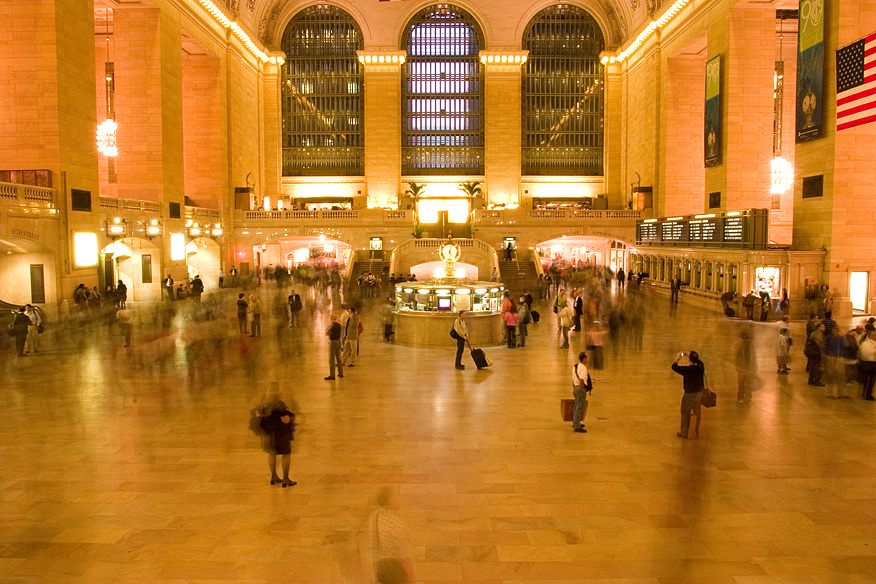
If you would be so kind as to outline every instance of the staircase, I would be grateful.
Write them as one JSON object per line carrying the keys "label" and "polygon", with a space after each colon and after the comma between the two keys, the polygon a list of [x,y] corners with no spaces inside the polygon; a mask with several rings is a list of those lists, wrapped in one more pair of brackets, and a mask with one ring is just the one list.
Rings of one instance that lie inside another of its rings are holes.
{"label": "staircase", "polygon": [[501,280],[506,289],[510,291],[515,299],[521,295],[524,289],[528,290],[533,296],[537,295],[538,275],[535,264],[530,260],[513,260],[511,261],[499,261],[499,271]]}
{"label": "staircase", "polygon": [[380,279],[383,273],[384,268],[388,269],[390,264],[389,261],[371,260],[362,261],[357,259],[353,264],[348,285],[348,289],[351,291],[358,289],[357,280],[358,276],[364,272],[366,273],[370,272]]}

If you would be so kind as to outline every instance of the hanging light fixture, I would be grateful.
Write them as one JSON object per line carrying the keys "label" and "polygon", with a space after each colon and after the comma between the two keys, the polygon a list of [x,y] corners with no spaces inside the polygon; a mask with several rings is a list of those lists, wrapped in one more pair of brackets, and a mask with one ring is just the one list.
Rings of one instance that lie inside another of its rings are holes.
{"label": "hanging light fixture", "polygon": [[[775,195],[784,194],[793,185],[794,177],[794,168],[792,164],[781,156],[782,152],[783,109],[784,75],[784,63],[782,59],[783,29],[784,13],[782,13],[780,24],[780,34],[779,57],[774,75],[774,101],[775,105],[774,116],[774,157],[771,161],[771,179],[770,194]],[[774,197],[771,206],[774,210],[778,210],[782,207],[780,197]]]}
{"label": "hanging light fixture", "polygon": [[105,32],[106,54],[105,70],[106,92],[107,119],[98,126],[96,134],[97,146],[98,152],[108,157],[115,157],[118,155],[117,144],[117,124],[114,120],[114,109],[113,105],[114,89],[114,65],[110,60],[110,36],[109,27],[108,10],[105,10]]}

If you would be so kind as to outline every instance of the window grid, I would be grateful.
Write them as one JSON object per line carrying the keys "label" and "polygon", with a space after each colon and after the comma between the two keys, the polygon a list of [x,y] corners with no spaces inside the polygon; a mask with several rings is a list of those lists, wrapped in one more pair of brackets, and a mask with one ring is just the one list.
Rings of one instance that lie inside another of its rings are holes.
{"label": "window grid", "polygon": [[287,56],[283,69],[282,98],[283,173],[287,176],[359,176],[364,174],[363,90],[363,74],[356,51],[362,48],[362,35],[351,16],[339,8],[326,4],[303,9],[290,23],[283,34],[282,47]]}
{"label": "window grid", "polygon": [[546,8],[534,18],[524,37],[523,48],[530,52],[523,73],[522,103],[523,127],[523,175],[603,175],[603,125],[604,107],[603,68],[598,56],[604,48],[603,35],[596,20],[584,10],[567,5]]}
{"label": "window grid", "polygon": [[474,19],[452,4],[425,8],[411,20],[404,43],[407,53],[404,69],[403,98],[405,117],[402,140],[402,173],[408,175],[461,174],[480,175],[484,173],[483,77],[479,55],[483,37]]}

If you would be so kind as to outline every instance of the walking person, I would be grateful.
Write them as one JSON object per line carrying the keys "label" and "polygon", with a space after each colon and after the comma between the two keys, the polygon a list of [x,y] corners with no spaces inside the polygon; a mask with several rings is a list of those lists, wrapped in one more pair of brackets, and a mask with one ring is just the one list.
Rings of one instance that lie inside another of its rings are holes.
{"label": "walking person", "polygon": [[779,336],[777,350],[777,362],[779,374],[789,374],[789,370],[788,365],[791,359],[790,349],[793,343],[789,326],[790,322],[790,317],[786,315],[782,319],[779,331]]}
{"label": "walking person", "polygon": [[261,329],[260,325],[261,317],[261,305],[260,301],[255,294],[251,294],[247,308],[247,316],[250,323],[250,337],[257,337],[261,335]]}
{"label": "walking person", "polygon": [[28,325],[28,332],[25,344],[25,353],[35,353],[38,351],[39,343],[39,335],[41,332],[42,324],[42,320],[37,309],[30,304],[26,304],[25,307],[25,313],[30,321],[30,325]]}
{"label": "walking person", "polygon": [[587,431],[583,423],[589,404],[589,396],[592,391],[592,382],[587,367],[588,355],[586,352],[579,353],[579,362],[574,365],[572,374],[574,401],[572,414],[573,432],[586,433]]}
{"label": "walking person", "polygon": [[521,301],[519,305],[517,324],[518,332],[517,337],[518,347],[524,347],[526,343],[526,338],[528,335],[528,325],[531,321],[531,310],[530,305],[525,302],[525,297],[521,297]]}
{"label": "walking person", "polygon": [[393,342],[394,333],[393,328],[395,315],[394,306],[394,302],[390,297],[382,308],[381,318],[384,329],[384,341],[389,342]]}
{"label": "walking person", "polygon": [[861,373],[861,378],[863,386],[863,399],[870,401],[876,400],[873,395],[874,384],[876,384],[876,328],[868,324],[865,328],[867,335],[859,344],[858,349],[859,368]]}
{"label": "walking person", "polygon": [[684,352],[678,353],[676,360],[671,366],[672,370],[683,376],[683,387],[684,393],[681,404],[681,426],[677,436],[686,439],[689,434],[691,415],[697,416],[695,434],[699,435],[699,430],[701,413],[702,393],[705,387],[705,379],[704,364],[700,360],[697,352],[691,351],[688,357],[689,365],[679,365],[680,361],[686,356]]}
{"label": "walking person", "polygon": [[237,277],[238,273],[237,269],[233,266],[232,266],[229,271],[230,281],[230,285],[234,288],[237,284]]}
{"label": "walking person", "polygon": [[127,299],[127,287],[121,279],[119,279],[115,292],[116,305],[120,308],[125,308]]}
{"label": "walking person", "polygon": [[454,338],[457,344],[457,348],[455,362],[455,367],[458,371],[466,369],[461,360],[465,345],[468,341],[468,330],[465,322],[466,312],[467,311],[461,310],[451,330],[451,337]]}
{"label": "walking person", "polygon": [[395,490],[390,487],[384,487],[378,492],[377,499],[379,508],[370,515],[368,522],[368,543],[371,571],[370,581],[380,584],[408,584],[415,581],[411,560],[412,554],[406,525],[397,512],[397,502]]}
{"label": "walking person", "polygon": [[505,320],[507,345],[508,348],[516,348],[517,344],[516,335],[516,329],[519,321],[518,310],[517,306],[512,302],[507,311],[502,314],[504,322]]}
{"label": "walking person", "polygon": [[564,304],[557,314],[558,326],[562,336],[562,344],[559,348],[569,348],[569,331],[573,323],[574,317],[574,310],[571,305]]}
{"label": "walking person", "polygon": [[[291,442],[294,438],[295,422],[295,414],[289,410],[281,397],[278,382],[274,381],[270,385],[262,404],[253,410],[253,414],[259,421],[259,426],[263,432],[263,448],[268,454],[268,464],[271,474],[270,485],[279,484],[284,488],[293,486],[298,483],[290,480],[289,474],[291,459]],[[277,456],[281,457],[283,476],[282,480],[277,472]]]}
{"label": "walking person", "polygon": [[240,334],[248,334],[247,325],[248,304],[243,293],[238,294],[237,307],[237,311],[239,326],[239,330]]}
{"label": "walking person", "polygon": [[300,326],[299,317],[303,307],[300,295],[296,293],[294,289],[291,289],[287,301],[288,320],[290,328]]}
{"label": "walking person", "polygon": [[203,282],[198,275],[195,276],[191,284],[191,294],[196,302],[201,302],[201,296],[204,291],[204,286]]}
{"label": "walking person", "polygon": [[349,317],[345,324],[345,333],[346,345],[344,349],[345,354],[349,350],[349,360],[348,367],[355,367],[359,349],[359,336],[362,328],[361,319],[355,306],[349,306]]}
{"label": "walking person", "polygon": [[119,325],[119,331],[125,340],[124,347],[131,347],[132,331],[132,325],[133,315],[130,310],[125,307],[119,309],[116,313],[116,319]]}
{"label": "walking person", "polygon": [[740,404],[750,404],[752,396],[752,391],[756,382],[756,359],[754,346],[751,331],[747,329],[743,329],[739,334],[740,340],[736,350],[735,363],[737,374],[738,387],[737,394],[737,402]]}
{"label": "walking person", "polygon": [[174,281],[169,273],[166,278],[163,280],[162,285],[167,295],[169,301],[175,301],[174,285]]}
{"label": "walking person", "polygon": [[671,294],[670,301],[672,303],[679,303],[679,293],[682,283],[680,278],[677,274],[670,282],[670,290]]}
{"label": "walking person", "polygon": [[338,377],[343,378],[343,365],[341,353],[343,328],[339,322],[337,315],[332,314],[330,323],[325,332],[326,335],[329,339],[329,367],[330,371],[329,376],[325,377],[325,380],[335,380],[335,368],[337,367]]}
{"label": "walking person", "polygon": [[218,288],[222,290],[225,286],[224,287],[225,279],[225,274],[224,270],[220,267],[218,271]]}
{"label": "walking person", "polygon": [[824,387],[825,385],[822,381],[822,370],[821,366],[825,349],[825,343],[824,336],[825,326],[823,322],[819,322],[807,340],[804,349],[804,354],[807,358],[808,385]]}
{"label": "walking person", "polygon": [[25,346],[31,322],[25,311],[27,307],[23,306],[15,313],[10,328],[11,333],[14,339],[17,355],[21,357],[25,356]]}
{"label": "walking person", "polygon": [[[586,336],[586,347],[590,354],[590,362],[589,371],[594,373],[602,371],[604,367],[604,336],[609,333],[603,326],[601,322],[597,320],[588,328]],[[599,376],[591,378],[595,381],[602,381],[603,379]]]}
{"label": "walking person", "polygon": [[754,288],[745,297],[742,303],[746,311],[746,316],[747,320],[754,320],[754,307],[758,297],[755,293]]}

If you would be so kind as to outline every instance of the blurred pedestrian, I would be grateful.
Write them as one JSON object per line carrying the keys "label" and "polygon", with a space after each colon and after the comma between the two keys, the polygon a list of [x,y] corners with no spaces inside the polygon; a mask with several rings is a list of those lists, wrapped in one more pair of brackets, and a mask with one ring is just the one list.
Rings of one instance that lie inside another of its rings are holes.
{"label": "blurred pedestrian", "polygon": [[735,362],[738,386],[737,393],[737,402],[741,404],[746,404],[750,403],[757,377],[756,370],[756,358],[751,331],[747,329],[743,329],[739,335],[740,339],[736,349]]}
{"label": "blurred pedestrian", "polygon": [[28,326],[28,332],[25,344],[25,353],[37,353],[39,345],[39,336],[42,332],[42,320],[38,310],[29,303],[25,307],[25,313],[31,322]]}
{"label": "blurred pedestrian", "polygon": [[778,374],[788,374],[789,370],[788,365],[791,359],[791,355],[790,351],[793,344],[790,328],[789,329],[790,320],[790,316],[784,316],[780,324],[777,351]]}
{"label": "blurred pedestrian", "polygon": [[9,329],[10,333],[14,338],[16,352],[19,357],[25,356],[25,346],[31,322],[25,311],[26,307],[22,306],[17,313],[14,313],[14,317]]}
{"label": "blurred pedestrian", "polygon": [[415,580],[411,560],[411,550],[406,525],[397,512],[397,499],[395,491],[389,487],[385,487],[379,491],[377,498],[379,508],[370,515],[368,526],[370,555],[373,578],[378,584],[407,584]]}
{"label": "blurred pedestrian", "polygon": [[261,336],[261,303],[255,294],[250,294],[249,301],[247,308],[247,317],[250,323],[250,337],[257,337]]}
{"label": "blurred pedestrian", "polygon": [[[280,395],[279,385],[276,381],[271,383],[263,401],[253,412],[254,416],[259,419],[259,427],[264,431],[263,448],[268,454],[268,463],[271,474],[270,485],[280,483],[283,488],[296,485],[298,483],[290,480],[289,475],[291,459],[291,441],[294,440],[295,414],[290,411]],[[280,455],[283,474],[282,480],[277,473],[277,459]]]}
{"label": "blurred pedestrian", "polygon": [[330,372],[329,376],[325,377],[325,380],[335,380],[335,368],[337,367],[338,377],[343,378],[343,363],[341,354],[343,329],[341,325],[338,321],[337,315],[332,314],[331,321],[325,332],[329,339],[329,364]]}
{"label": "blurred pedestrian", "polygon": [[247,325],[248,304],[243,293],[238,294],[237,307],[237,311],[239,327],[239,332],[242,334],[248,334]]}

